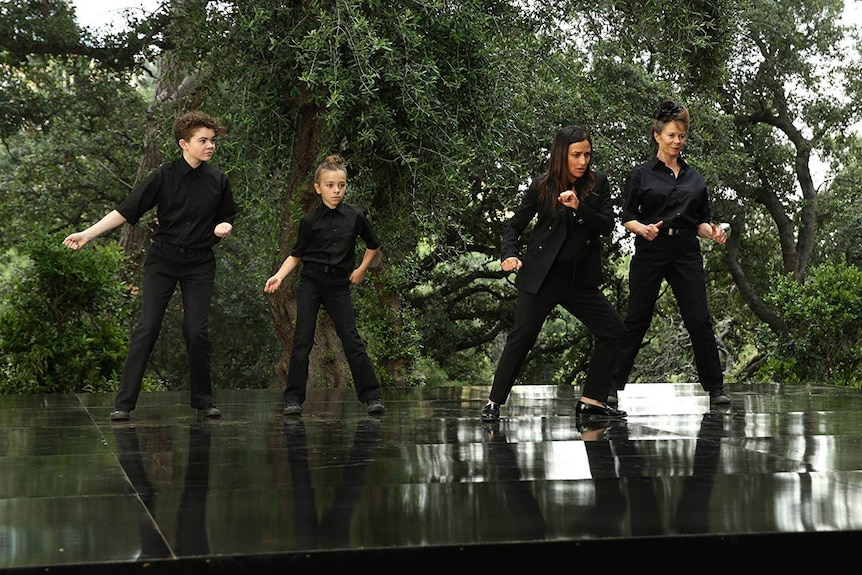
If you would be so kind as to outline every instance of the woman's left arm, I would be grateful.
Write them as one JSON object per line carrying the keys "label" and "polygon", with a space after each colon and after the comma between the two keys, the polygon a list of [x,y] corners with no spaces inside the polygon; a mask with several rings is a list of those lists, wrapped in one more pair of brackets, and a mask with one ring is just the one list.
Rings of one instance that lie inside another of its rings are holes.
{"label": "woman's left arm", "polygon": [[597,172],[594,192],[580,201],[577,211],[577,217],[583,220],[583,223],[596,233],[606,236],[612,232],[614,224],[613,204],[611,198],[609,182],[605,174]]}

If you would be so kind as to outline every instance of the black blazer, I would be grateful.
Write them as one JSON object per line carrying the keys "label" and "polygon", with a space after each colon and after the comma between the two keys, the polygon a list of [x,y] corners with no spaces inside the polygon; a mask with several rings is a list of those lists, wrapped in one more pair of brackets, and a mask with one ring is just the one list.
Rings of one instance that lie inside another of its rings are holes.
{"label": "black blazer", "polygon": [[[567,231],[567,219],[572,219],[575,244],[577,252],[573,281],[575,285],[583,287],[597,287],[603,282],[601,259],[602,255],[602,245],[601,236],[610,234],[614,225],[613,205],[611,199],[609,182],[605,174],[593,171],[595,182],[594,192],[584,199],[579,193],[580,203],[577,212],[559,203],[555,212],[549,199],[539,206],[539,183],[541,178],[534,178],[521,203],[508,223],[502,235],[502,260],[512,257],[520,257],[523,265],[517,276],[515,284],[517,288],[533,294],[537,293],[564,243]],[[538,218],[523,256],[519,256],[519,238],[527,226],[538,213]]]}

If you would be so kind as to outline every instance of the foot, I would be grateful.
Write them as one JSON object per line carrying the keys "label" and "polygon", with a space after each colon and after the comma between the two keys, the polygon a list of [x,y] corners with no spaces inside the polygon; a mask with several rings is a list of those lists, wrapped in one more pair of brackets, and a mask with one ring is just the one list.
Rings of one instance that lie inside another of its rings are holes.
{"label": "foot", "polygon": [[578,418],[585,417],[618,418],[623,418],[627,417],[627,412],[617,409],[606,404],[599,406],[584,402],[579,400],[576,405],[575,411]]}
{"label": "foot", "polygon": [[111,412],[109,417],[111,421],[129,421],[131,417],[129,411],[115,409]]}
{"label": "foot", "polygon": [[482,421],[487,422],[495,422],[500,420],[500,408],[499,404],[493,403],[487,403],[483,408],[481,412],[481,417]]}
{"label": "foot", "polygon": [[384,412],[384,407],[380,398],[372,398],[367,401],[367,412],[370,414],[380,414]]}
{"label": "foot", "polygon": [[731,403],[731,400],[727,392],[725,391],[724,387],[720,387],[709,391],[710,405],[727,405]]}
{"label": "foot", "polygon": [[302,412],[302,407],[300,403],[296,401],[290,400],[285,402],[283,410],[283,415],[300,415]]}
{"label": "foot", "polygon": [[222,416],[221,410],[214,405],[210,404],[210,405],[202,409],[198,409],[197,412],[200,416],[212,418],[216,418]]}
{"label": "foot", "polygon": [[619,401],[618,394],[618,390],[614,388],[610,388],[608,394],[606,403],[609,405],[614,406],[618,405]]}

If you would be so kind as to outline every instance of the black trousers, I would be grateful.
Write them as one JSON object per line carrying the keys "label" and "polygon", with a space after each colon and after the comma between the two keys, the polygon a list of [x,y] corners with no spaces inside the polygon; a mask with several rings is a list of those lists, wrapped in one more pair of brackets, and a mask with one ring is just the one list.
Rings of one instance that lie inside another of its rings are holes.
{"label": "black trousers", "polygon": [[640,347],[651,322],[662,281],[666,279],[674,294],[686,329],[690,336],[700,383],[705,391],[723,387],[723,375],[718,354],[713,327],[707,303],[703,262],[698,238],[660,235],[652,242],[637,242],[635,254],[630,263],[629,280],[630,292],[626,317],[624,321],[626,330],[614,376],[614,388],[624,389]]}
{"label": "black trousers", "polygon": [[595,340],[582,395],[602,402],[606,401],[613,368],[624,329],[621,319],[598,287],[577,287],[572,285],[572,270],[563,268],[553,268],[536,294],[519,291],[514,326],[508,337],[497,368],[489,397],[491,401],[501,404],[505,403],[527,356],[537,339],[544,322],[555,306],[560,305],[584,324]]}
{"label": "black trousers", "polygon": [[309,355],[313,346],[318,314],[322,305],[333,322],[345,353],[359,400],[365,402],[372,398],[381,398],[380,385],[362,340],[356,328],[355,312],[350,295],[350,284],[346,281],[333,283],[302,275],[299,284],[297,298],[297,316],[284,396],[284,401],[296,401],[301,404],[305,401],[309,366]]}
{"label": "black trousers", "polygon": [[181,288],[183,308],[182,332],[186,342],[189,364],[190,402],[191,408],[202,409],[212,404],[211,359],[211,343],[208,333],[209,309],[212,296],[215,274],[215,256],[211,249],[189,251],[178,247],[156,242],[149,249],[145,263],[141,316],[132,334],[119,389],[115,399],[115,409],[130,411],[136,406],[147,364],[158,337],[166,309],[177,285]]}

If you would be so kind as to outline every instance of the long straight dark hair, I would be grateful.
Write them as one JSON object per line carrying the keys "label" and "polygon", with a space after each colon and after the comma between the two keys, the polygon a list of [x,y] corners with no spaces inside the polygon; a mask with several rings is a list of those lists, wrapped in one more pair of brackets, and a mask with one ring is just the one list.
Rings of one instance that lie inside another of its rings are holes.
{"label": "long straight dark hair", "polygon": [[[571,184],[568,180],[568,149],[571,144],[585,141],[589,142],[592,152],[592,143],[589,133],[585,128],[575,125],[569,125],[559,130],[556,134],[551,148],[547,171],[540,181],[539,187],[540,191],[539,200],[542,205],[549,197],[554,211],[558,206],[558,196],[564,191],[571,188]],[[582,200],[594,191],[595,176],[592,170],[592,158],[591,158],[584,175],[574,183],[574,189]]]}

